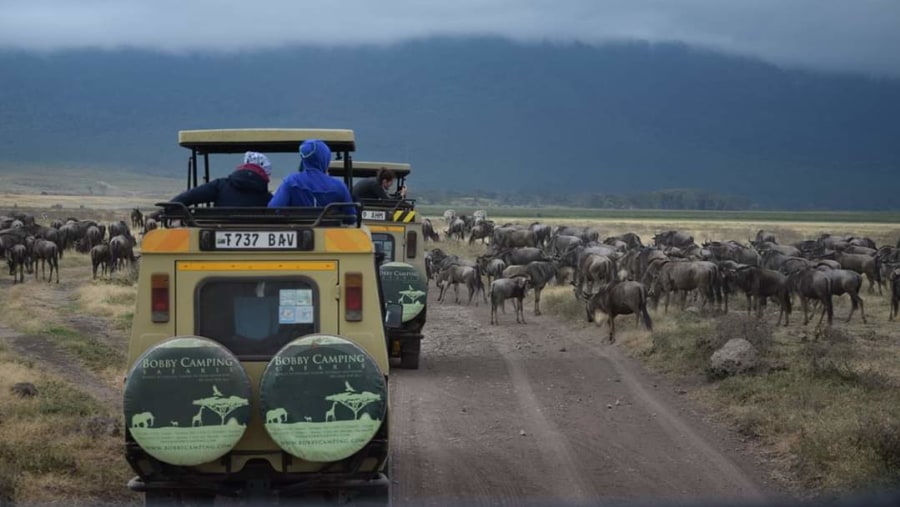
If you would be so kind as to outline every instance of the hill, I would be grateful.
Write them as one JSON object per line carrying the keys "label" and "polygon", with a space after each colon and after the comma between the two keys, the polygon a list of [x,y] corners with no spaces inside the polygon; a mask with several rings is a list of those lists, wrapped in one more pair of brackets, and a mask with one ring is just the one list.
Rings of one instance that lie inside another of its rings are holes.
{"label": "hill", "polygon": [[[187,152],[175,144],[178,129],[270,126],[353,128],[357,135],[360,160],[411,161],[415,174],[410,187],[431,191],[482,192],[536,196],[579,194],[580,203],[601,202],[610,195],[645,194],[664,189],[698,189],[767,207],[897,209],[893,191],[900,182],[900,81],[785,69],[764,63],[675,45],[622,44],[598,46],[578,44],[523,44],[497,39],[429,39],[394,46],[333,49],[298,47],[255,53],[170,55],[138,51],[76,51],[44,55],[0,51],[0,166],[10,168],[23,163],[50,166],[92,165],[108,171],[130,170],[181,179]],[[295,170],[296,158],[275,158],[277,177]]]}

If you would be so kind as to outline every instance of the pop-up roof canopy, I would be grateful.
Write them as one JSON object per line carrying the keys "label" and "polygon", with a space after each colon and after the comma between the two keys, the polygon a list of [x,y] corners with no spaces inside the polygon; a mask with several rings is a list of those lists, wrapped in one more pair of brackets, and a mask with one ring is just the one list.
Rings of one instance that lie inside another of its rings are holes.
{"label": "pop-up roof canopy", "polygon": [[333,152],[355,152],[355,138],[353,130],[341,129],[260,129],[185,130],[179,132],[179,144],[198,153],[238,153],[248,151],[254,151],[276,153],[287,153],[298,152],[301,142],[311,139],[319,139],[325,142]]}
{"label": "pop-up roof canopy", "polygon": [[[341,160],[336,163],[344,167],[345,173],[352,171],[352,163],[349,153],[355,151],[355,140],[354,131],[347,129],[291,129],[257,128],[255,129],[229,129],[189,130],[179,131],[179,145],[191,150],[188,168],[187,188],[195,188],[198,184],[198,157],[202,157],[204,170],[203,182],[210,181],[209,154],[228,154],[255,151],[266,153],[297,153],[302,142],[311,139],[321,139]],[[345,184],[350,185],[352,178],[344,175]]]}
{"label": "pop-up roof canopy", "polygon": [[[365,178],[377,176],[378,171],[382,169],[387,169],[393,171],[398,178],[407,178],[411,172],[411,165],[407,163],[375,162],[361,161],[354,160],[352,166],[352,173],[353,177],[358,177]],[[346,169],[342,161],[332,161],[328,169],[329,175],[343,178],[346,174]]]}

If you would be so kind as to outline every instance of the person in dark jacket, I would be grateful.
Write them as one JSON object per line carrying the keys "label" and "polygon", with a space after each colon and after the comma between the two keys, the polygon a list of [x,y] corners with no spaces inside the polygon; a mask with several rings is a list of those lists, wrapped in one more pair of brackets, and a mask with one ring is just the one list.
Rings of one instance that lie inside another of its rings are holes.
{"label": "person in dark jacket", "polygon": [[349,191],[342,181],[327,175],[326,171],[331,160],[331,152],[328,146],[321,140],[307,140],[302,143],[300,147],[301,162],[300,171],[285,178],[268,203],[268,207],[323,207],[334,202],[353,202]]}
{"label": "person in dark jacket", "polygon": [[271,164],[267,156],[261,153],[249,151],[244,154],[243,162],[227,177],[218,178],[209,182],[186,191],[174,197],[170,202],[179,202],[189,206],[194,204],[211,203],[217,207],[266,207],[272,195],[268,189],[271,173]]}
{"label": "person in dark jacket", "polygon": [[378,172],[375,178],[366,178],[354,184],[352,193],[354,198],[358,200],[365,199],[379,199],[404,198],[406,194],[406,186],[401,187],[398,192],[389,195],[388,191],[393,184],[395,177],[395,173],[389,169],[382,168]]}

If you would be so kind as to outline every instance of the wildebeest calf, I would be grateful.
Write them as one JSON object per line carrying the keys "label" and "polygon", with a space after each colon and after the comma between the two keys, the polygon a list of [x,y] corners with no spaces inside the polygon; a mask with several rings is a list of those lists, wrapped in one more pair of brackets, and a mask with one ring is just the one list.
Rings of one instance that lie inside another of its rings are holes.
{"label": "wildebeest calf", "polygon": [[516,322],[525,324],[523,305],[523,301],[528,285],[528,279],[525,277],[516,277],[512,278],[503,278],[497,279],[492,282],[490,291],[491,311],[491,324],[500,324],[497,315],[497,307],[504,305],[506,299],[513,299],[513,302],[516,315]]}

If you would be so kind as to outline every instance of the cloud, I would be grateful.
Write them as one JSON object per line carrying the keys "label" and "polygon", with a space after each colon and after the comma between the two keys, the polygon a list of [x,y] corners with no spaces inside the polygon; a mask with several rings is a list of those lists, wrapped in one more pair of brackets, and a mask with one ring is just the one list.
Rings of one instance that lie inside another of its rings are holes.
{"label": "cloud", "polygon": [[314,2],[298,0],[153,0],[0,0],[0,48],[48,51],[82,48],[137,48],[173,52],[214,51],[218,52],[251,51],[298,44],[327,46],[385,44],[432,36],[496,35],[523,41],[578,41],[595,44],[611,41],[636,40],[655,42],[678,42],[758,58],[783,65],[900,76],[900,60],[896,57],[900,44],[900,2],[893,0],[463,0],[432,2],[421,0],[318,0]]}

